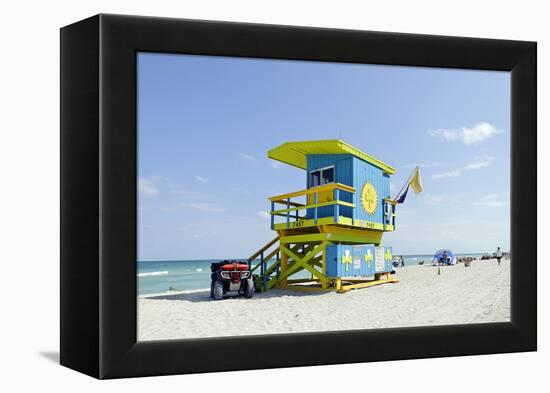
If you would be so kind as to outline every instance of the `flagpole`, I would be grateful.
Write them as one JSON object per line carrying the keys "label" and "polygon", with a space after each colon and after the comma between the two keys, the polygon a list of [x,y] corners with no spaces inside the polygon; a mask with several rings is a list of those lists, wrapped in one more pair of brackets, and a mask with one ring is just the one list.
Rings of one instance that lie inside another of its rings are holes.
{"label": "flagpole", "polygon": [[419,166],[417,165],[410,175],[406,182],[404,184],[400,191],[399,191],[394,199],[394,200],[398,200],[397,199],[401,193],[410,182],[415,172],[418,170]]}

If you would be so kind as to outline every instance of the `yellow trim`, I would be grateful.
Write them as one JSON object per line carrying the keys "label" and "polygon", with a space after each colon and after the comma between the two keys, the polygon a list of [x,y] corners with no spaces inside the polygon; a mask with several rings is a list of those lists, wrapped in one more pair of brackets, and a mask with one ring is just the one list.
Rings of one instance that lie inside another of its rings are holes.
{"label": "yellow trim", "polygon": [[[307,285],[289,285],[288,284],[287,289],[300,292],[323,292],[335,290],[332,288],[322,287]],[[308,280],[308,282],[315,282],[315,280]]]}
{"label": "yellow trim", "polygon": [[248,258],[248,261],[252,261],[257,258],[260,254],[268,249],[272,246],[279,241],[279,236],[276,237],[266,244],[256,252]]}
{"label": "yellow trim", "polygon": [[325,217],[317,219],[317,224],[315,224],[313,219],[294,221],[290,221],[287,229],[286,222],[274,224],[274,230],[292,229],[299,228],[322,225],[325,224],[330,224],[334,222],[334,217]]}
{"label": "yellow trim", "polygon": [[[280,267],[281,267],[280,274],[285,274],[288,270],[288,256],[286,253],[282,252],[281,248],[281,252]],[[284,288],[288,285],[286,277],[280,280],[276,278],[275,279],[279,284],[280,287]]]}
{"label": "yellow trim", "polygon": [[287,280],[289,284],[293,284],[308,283],[314,281],[319,281],[317,280],[313,280],[310,278],[303,278],[301,279],[287,279]]}
{"label": "yellow trim", "polygon": [[382,232],[372,231],[360,231],[348,234],[344,233],[331,233],[309,234],[289,236],[281,237],[280,242],[282,244],[289,244],[306,243],[321,242],[325,241],[332,242],[357,243],[362,244],[381,244]]}
{"label": "yellow trim", "polygon": [[343,141],[339,140],[317,140],[290,142],[285,143],[268,151],[268,157],[281,162],[303,169],[307,169],[307,155],[318,154],[350,154],[371,164],[381,169],[388,174],[394,174],[395,170],[393,167],[362,151],[354,147]]}
{"label": "yellow trim", "polygon": [[286,222],[274,224],[274,230],[292,229],[333,224],[334,225],[342,225],[370,230],[385,231],[394,231],[393,225],[386,224],[385,229],[383,224],[362,220],[353,220],[348,217],[340,216],[337,223],[334,220],[334,216],[318,218],[316,224],[314,219],[304,219],[290,222],[287,229]]}
{"label": "yellow trim", "polygon": [[288,204],[287,203],[286,199],[312,194],[318,192],[330,191],[335,189],[339,189],[351,193],[355,193],[355,188],[344,184],[338,183],[331,183],[319,186],[301,190],[285,194],[278,195],[267,198],[272,202],[284,204]]}
{"label": "yellow trim", "polygon": [[301,207],[297,207],[291,208],[272,211],[270,214],[275,215],[281,216],[281,213],[291,212],[294,211],[307,209],[332,205],[336,204],[350,207],[355,208],[355,204],[347,202],[341,201],[329,201],[331,202],[317,203],[319,204],[306,205]]}
{"label": "yellow trim", "polygon": [[305,255],[301,258],[292,252],[292,251],[282,244],[280,245],[281,251],[284,255],[292,258],[294,262],[290,268],[286,269],[280,273],[279,280],[284,280],[294,273],[300,268],[304,268],[311,272],[315,277],[321,278],[323,277],[321,273],[309,265],[308,261],[313,257],[321,250],[326,246],[326,242],[323,242]]}
{"label": "yellow trim", "polygon": [[337,288],[337,292],[340,293],[344,293],[352,289],[357,289],[370,287],[382,284],[389,283],[395,283],[399,282],[399,280],[395,278],[386,278],[388,279],[375,280],[367,281],[359,283],[355,283],[350,285],[343,285],[339,288]]}

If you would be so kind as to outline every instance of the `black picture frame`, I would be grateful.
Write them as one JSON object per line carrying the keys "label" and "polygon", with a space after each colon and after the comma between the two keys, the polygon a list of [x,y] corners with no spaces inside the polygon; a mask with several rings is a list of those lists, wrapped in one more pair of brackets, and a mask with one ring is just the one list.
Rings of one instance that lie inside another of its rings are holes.
{"label": "black picture frame", "polygon": [[[61,364],[97,378],[110,378],[329,364],[528,351],[537,349],[536,247],[536,88],[536,43],[532,42],[327,29],[158,18],[101,14],[61,29]],[[136,56],[137,51],[320,61],[511,71],[511,245],[514,255],[511,271],[511,323],[499,323],[253,336],[144,342],[136,341]],[[242,355],[236,358],[225,355],[236,351]]]}

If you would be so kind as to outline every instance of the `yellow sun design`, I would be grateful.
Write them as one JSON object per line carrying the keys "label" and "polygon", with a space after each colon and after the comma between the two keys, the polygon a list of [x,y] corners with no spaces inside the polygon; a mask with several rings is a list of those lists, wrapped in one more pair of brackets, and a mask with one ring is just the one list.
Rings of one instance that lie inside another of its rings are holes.
{"label": "yellow sun design", "polygon": [[377,193],[375,188],[370,182],[366,182],[363,187],[361,196],[361,200],[363,208],[367,213],[371,215],[375,213],[377,205]]}

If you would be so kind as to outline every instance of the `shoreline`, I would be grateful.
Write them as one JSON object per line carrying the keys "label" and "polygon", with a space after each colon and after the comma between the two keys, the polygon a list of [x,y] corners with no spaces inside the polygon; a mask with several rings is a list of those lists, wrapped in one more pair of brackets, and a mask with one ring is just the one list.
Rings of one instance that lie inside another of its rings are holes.
{"label": "shoreline", "polygon": [[190,294],[210,291],[210,288],[200,288],[198,289],[187,290],[177,291],[169,291],[156,293],[148,294],[138,295],[138,299],[145,299],[153,297],[163,296],[178,295]]}
{"label": "shoreline", "polygon": [[[178,295],[195,293],[208,291],[210,290],[209,286],[204,288],[192,289],[160,292],[148,294],[143,294],[136,296],[139,298],[144,299],[152,297],[171,295]],[[402,267],[398,267],[396,271],[399,270],[412,268],[419,267],[433,267],[432,263],[428,264],[424,263],[426,264],[420,265],[421,264],[410,265]]]}
{"label": "shoreline", "polygon": [[416,265],[396,269],[396,276],[401,282],[354,290],[340,295],[333,291],[318,293],[304,292],[276,289],[257,294],[251,299],[236,297],[214,302],[209,296],[209,289],[173,292],[166,294],[152,294],[138,297],[138,341],[212,337],[294,333],[347,330],[500,322],[510,321],[510,260],[503,260],[500,267],[494,259],[474,262],[469,268],[461,264],[442,267],[440,276],[433,265]]}
{"label": "shoreline", "polygon": [[[140,294],[136,297],[143,299],[160,296],[189,294],[208,291],[211,289],[208,286],[203,288],[191,289],[185,290],[181,290],[158,292],[146,294]],[[405,269],[418,268],[437,267],[437,265],[433,265],[431,261],[428,263],[421,264],[407,265],[403,267],[397,267],[395,271],[397,272]],[[441,267],[446,267],[448,266],[441,265]],[[457,266],[462,264],[456,263]],[[480,262],[480,260],[476,260]]]}

